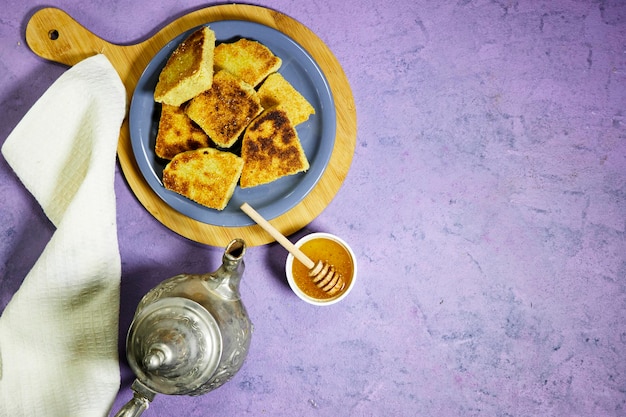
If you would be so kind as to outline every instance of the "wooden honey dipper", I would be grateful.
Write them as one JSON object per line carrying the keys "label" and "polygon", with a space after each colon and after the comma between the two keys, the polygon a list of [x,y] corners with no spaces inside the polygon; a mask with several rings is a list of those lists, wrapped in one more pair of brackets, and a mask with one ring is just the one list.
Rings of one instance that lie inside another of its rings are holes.
{"label": "wooden honey dipper", "polygon": [[309,274],[316,286],[330,295],[334,295],[343,289],[345,285],[344,281],[340,274],[335,270],[333,266],[320,260],[317,263],[312,260],[275,228],[247,203],[243,203],[239,208],[243,211],[274,238],[282,246],[306,267],[309,269]]}

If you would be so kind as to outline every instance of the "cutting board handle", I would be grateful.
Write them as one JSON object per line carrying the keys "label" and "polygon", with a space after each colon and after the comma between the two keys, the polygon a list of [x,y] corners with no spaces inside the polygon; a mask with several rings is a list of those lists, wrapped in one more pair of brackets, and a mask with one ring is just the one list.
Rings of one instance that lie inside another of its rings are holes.
{"label": "cutting board handle", "polygon": [[39,56],[46,59],[71,66],[89,57],[99,53],[106,53],[108,49],[120,47],[103,40],[85,28],[65,12],[57,8],[44,8],[37,11],[30,19],[26,28],[26,41],[31,50]]}

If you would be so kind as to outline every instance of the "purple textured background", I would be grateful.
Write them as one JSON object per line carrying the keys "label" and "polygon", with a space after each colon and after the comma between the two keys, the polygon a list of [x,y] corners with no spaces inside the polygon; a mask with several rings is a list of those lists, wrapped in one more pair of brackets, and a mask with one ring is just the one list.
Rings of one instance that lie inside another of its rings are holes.
{"label": "purple textured background", "polygon": [[[201,397],[158,396],[144,416],[402,416],[626,416],[626,5],[621,1],[548,1],[482,0],[472,1],[270,0],[256,3],[279,10],[303,23],[324,40],[340,61],[352,85],[358,116],[358,139],[353,164],[344,185],[329,207],[295,238],[312,231],[331,231],[351,243],[361,265],[358,283],[346,301],[329,308],[315,308],[299,301],[290,291],[281,269],[287,254],[275,244],[249,249],[241,292],[256,329],[247,363],[230,383]],[[178,272],[204,272],[216,269],[223,250],[193,243],[164,228],[138,203],[118,169],[116,179],[119,237],[123,268],[120,334],[124,337],[137,301],[150,287]],[[27,18],[42,4],[31,0],[5,0],[0,25],[0,143],[37,99],[66,68],[37,58],[23,41]],[[5,306],[51,236],[53,228],[5,162],[0,157],[0,310]],[[177,17],[207,4],[200,1],[177,2],[56,0],[45,4],[62,8],[97,35],[115,43],[136,43]],[[131,374],[122,360],[122,387],[114,409],[130,398]]]}

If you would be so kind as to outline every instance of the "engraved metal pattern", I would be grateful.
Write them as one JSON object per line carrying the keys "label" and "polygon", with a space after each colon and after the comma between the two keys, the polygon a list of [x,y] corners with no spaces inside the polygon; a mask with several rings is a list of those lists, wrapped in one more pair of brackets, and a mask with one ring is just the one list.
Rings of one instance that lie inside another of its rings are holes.
{"label": "engraved metal pattern", "polygon": [[[222,260],[222,264],[215,272],[201,275],[181,274],[165,280],[147,293],[139,303],[127,339],[127,354],[131,367],[137,376],[136,385],[147,392],[170,394],[201,395],[224,384],[238,372],[246,359],[251,339],[252,325],[239,293],[239,284],[245,268],[243,257],[245,253],[245,241],[236,238],[226,247]],[[146,398],[145,394],[133,389],[142,398]]]}

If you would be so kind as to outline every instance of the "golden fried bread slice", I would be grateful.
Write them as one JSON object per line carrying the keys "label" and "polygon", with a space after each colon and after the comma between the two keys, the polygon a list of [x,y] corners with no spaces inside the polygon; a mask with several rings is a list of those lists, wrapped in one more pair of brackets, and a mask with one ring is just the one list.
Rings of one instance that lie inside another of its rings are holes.
{"label": "golden fried bread slice", "polygon": [[204,26],[193,33],[174,50],[160,74],[159,79],[155,88],[154,97],[155,101],[172,105],[179,106],[203,91],[210,88],[212,84],[215,42],[215,34],[209,27]]}
{"label": "golden fried bread slice", "polygon": [[229,148],[234,144],[246,127],[262,110],[256,91],[248,84],[225,71],[220,71],[215,74],[212,87],[192,99],[186,107],[185,113],[205,131],[217,146],[224,148]]}
{"label": "golden fried bread slice", "polygon": [[184,112],[180,107],[162,104],[158,130],[156,138],[155,152],[158,157],[165,159],[171,159],[177,154],[185,151],[208,147],[211,142],[208,136],[196,125],[192,121]]}
{"label": "golden fried bread slice", "polygon": [[282,108],[286,111],[293,124],[297,125],[307,120],[311,114],[315,114],[315,110],[302,94],[301,94],[279,73],[270,74],[259,88],[258,93],[261,103],[264,108],[269,108],[280,104]]}
{"label": "golden fried bread slice", "polygon": [[214,56],[214,63],[216,68],[227,71],[251,85],[255,87],[265,79],[270,74],[277,71],[280,67],[282,63],[281,59],[273,54],[269,48],[259,42],[243,38],[235,42],[231,43],[222,43],[216,46]]}
{"label": "golden fried bread slice", "polygon": [[243,168],[243,160],[235,154],[211,148],[204,148],[177,154],[168,164],[163,171],[163,183],[166,188],[182,195],[200,204],[213,209],[221,210],[225,208],[233,194]]}
{"label": "golden fried bread slice", "polygon": [[268,183],[285,176],[308,170],[309,164],[296,131],[287,114],[279,105],[266,110],[249,125],[243,136],[241,154],[244,164],[240,180],[240,187],[246,188]]}

